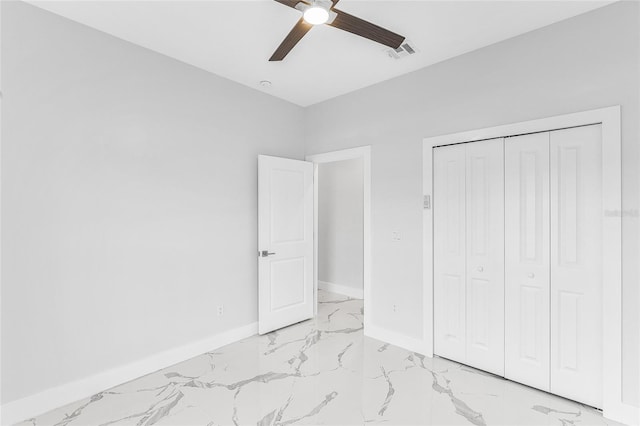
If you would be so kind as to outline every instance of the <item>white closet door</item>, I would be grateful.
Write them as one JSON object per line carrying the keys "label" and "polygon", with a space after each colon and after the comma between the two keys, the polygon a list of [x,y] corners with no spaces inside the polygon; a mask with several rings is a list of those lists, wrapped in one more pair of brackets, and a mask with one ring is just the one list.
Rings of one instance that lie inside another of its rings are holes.
{"label": "white closet door", "polygon": [[465,258],[466,254],[465,243],[465,145],[455,145],[433,149],[434,199],[433,206],[434,212],[434,350],[438,355],[461,362],[466,362],[465,302]]}
{"label": "white closet door", "polygon": [[551,392],[597,407],[602,406],[602,253],[601,126],[594,125],[551,132],[550,142],[551,150],[551,316]]}
{"label": "white closet door", "polygon": [[550,231],[549,192],[549,133],[540,133],[505,139],[505,377],[544,390],[549,391],[549,346],[550,340],[549,327],[550,272],[549,235]]}
{"label": "white closet door", "polygon": [[503,139],[496,139],[466,144],[466,246],[467,250],[466,287],[466,312],[467,364],[500,375],[504,375],[504,166]]}

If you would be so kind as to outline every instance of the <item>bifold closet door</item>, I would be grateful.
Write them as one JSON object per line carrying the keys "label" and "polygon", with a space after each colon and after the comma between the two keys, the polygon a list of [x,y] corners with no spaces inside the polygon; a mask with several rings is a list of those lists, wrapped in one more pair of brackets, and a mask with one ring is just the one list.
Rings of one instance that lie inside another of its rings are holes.
{"label": "bifold closet door", "polygon": [[433,152],[433,174],[434,190],[433,197],[434,219],[434,351],[438,355],[461,362],[466,362],[466,260],[466,221],[465,212],[466,208],[465,181],[466,171],[465,144],[435,148]]}
{"label": "bifold closet door", "polygon": [[551,197],[551,392],[572,399],[597,407],[602,407],[602,217],[601,125],[594,125],[550,132]]}
{"label": "bifold closet door", "polygon": [[505,142],[505,377],[521,383],[547,391],[550,387],[550,367],[549,362],[550,338],[550,217],[549,180],[549,132],[508,138]]}
{"label": "bifold closet door", "polygon": [[504,212],[503,139],[495,139],[434,149],[434,276],[435,354],[502,375],[504,366],[504,236],[503,232]]}
{"label": "bifold closet door", "polygon": [[503,138],[466,144],[466,247],[467,251],[466,266],[466,332],[467,346],[466,363],[498,375],[504,375],[504,167]]}

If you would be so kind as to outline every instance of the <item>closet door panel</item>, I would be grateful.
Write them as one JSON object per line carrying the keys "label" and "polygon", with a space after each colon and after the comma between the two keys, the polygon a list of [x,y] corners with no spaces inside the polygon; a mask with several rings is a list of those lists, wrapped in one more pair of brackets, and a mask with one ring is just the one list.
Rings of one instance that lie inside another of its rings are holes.
{"label": "closet door panel", "polygon": [[602,253],[601,126],[594,125],[551,132],[550,140],[551,152],[551,372],[551,392],[597,407],[602,407]]}
{"label": "closet door panel", "polygon": [[466,275],[467,279],[466,296],[467,364],[500,375],[504,375],[504,167],[503,138],[497,139],[466,144],[466,242],[467,256]]}
{"label": "closet door panel", "polygon": [[433,196],[434,220],[434,351],[438,355],[461,362],[466,362],[466,320],[465,285],[466,281],[465,268],[466,245],[465,234],[465,145],[455,145],[433,149],[434,192]]}
{"label": "closet door panel", "polygon": [[550,260],[549,247],[550,243],[549,170],[549,133],[540,133],[505,139],[505,377],[544,390],[549,391],[550,328]]}

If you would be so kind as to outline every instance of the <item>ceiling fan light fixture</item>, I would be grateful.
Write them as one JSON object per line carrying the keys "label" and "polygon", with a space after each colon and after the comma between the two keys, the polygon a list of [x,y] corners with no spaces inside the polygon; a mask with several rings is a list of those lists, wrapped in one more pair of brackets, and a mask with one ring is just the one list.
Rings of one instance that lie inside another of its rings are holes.
{"label": "ceiling fan light fixture", "polygon": [[313,5],[305,10],[303,16],[304,20],[309,24],[314,25],[319,25],[324,24],[328,21],[330,16],[328,10],[323,7],[317,5]]}
{"label": "ceiling fan light fixture", "polygon": [[395,49],[401,46],[406,38],[377,25],[364,20],[335,8],[339,0],[274,0],[277,2],[297,10],[303,14],[303,18],[299,20],[278,47],[269,60],[271,62],[281,62],[297,44],[313,27],[324,24],[356,35]]}

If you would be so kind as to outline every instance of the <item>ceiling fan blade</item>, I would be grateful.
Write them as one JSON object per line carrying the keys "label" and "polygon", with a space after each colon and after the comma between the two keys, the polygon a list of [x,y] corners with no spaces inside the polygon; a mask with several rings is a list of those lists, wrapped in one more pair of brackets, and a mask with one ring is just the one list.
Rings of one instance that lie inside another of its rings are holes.
{"label": "ceiling fan blade", "polygon": [[337,9],[332,10],[338,14],[333,21],[329,25],[374,41],[392,48],[397,49],[406,38],[379,26],[344,12]]}
{"label": "ceiling fan blade", "polygon": [[295,8],[298,3],[302,3],[309,4],[305,1],[299,0],[273,0],[287,6],[292,7],[290,8]]}
{"label": "ceiling fan blade", "polygon": [[287,55],[295,46],[302,38],[313,26],[313,25],[306,23],[302,17],[285,38],[269,60],[270,61],[280,61],[284,59]]}

